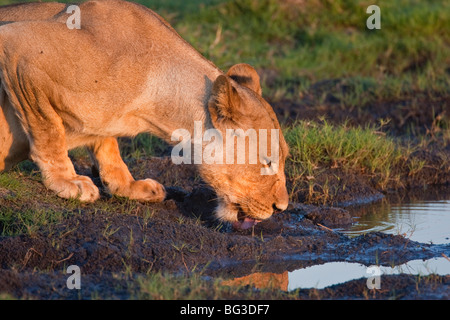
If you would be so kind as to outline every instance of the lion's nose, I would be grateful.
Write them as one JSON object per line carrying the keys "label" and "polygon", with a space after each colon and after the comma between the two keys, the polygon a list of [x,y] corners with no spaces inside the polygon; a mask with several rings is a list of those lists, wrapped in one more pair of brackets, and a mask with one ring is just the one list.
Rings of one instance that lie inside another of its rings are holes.
{"label": "lion's nose", "polygon": [[274,203],[272,206],[272,207],[274,211],[274,213],[278,213],[283,211],[287,209],[288,205],[288,203]]}
{"label": "lion's nose", "polygon": [[283,178],[282,180],[276,181],[278,182],[274,184],[275,190],[275,196],[272,201],[273,201],[273,203],[272,207],[275,213],[283,211],[287,209],[289,204],[289,197],[284,180]]}

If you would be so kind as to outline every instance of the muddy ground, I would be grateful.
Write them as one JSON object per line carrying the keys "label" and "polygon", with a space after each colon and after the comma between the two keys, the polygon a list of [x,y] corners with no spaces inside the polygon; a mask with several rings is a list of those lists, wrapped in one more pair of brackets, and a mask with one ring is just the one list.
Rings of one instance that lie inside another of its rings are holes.
{"label": "muddy ground", "polygon": [[[253,274],[280,274],[297,269],[333,261],[357,262],[366,265],[398,265],[410,260],[450,256],[450,245],[438,245],[418,243],[399,236],[376,233],[349,238],[332,229],[339,226],[351,224],[361,204],[378,201],[388,194],[406,193],[409,189],[450,182],[450,167],[441,156],[434,159],[437,152],[450,155],[448,146],[438,145],[417,151],[419,156],[436,163],[420,174],[412,177],[405,172],[403,176],[404,186],[399,190],[379,190],[369,176],[355,172],[342,172],[337,169],[328,169],[321,175],[340,178],[329,183],[337,189],[336,195],[326,203],[303,203],[307,191],[300,191],[287,210],[245,231],[233,230],[231,226],[216,222],[211,214],[215,206],[215,194],[199,179],[193,166],[175,166],[166,156],[127,161],[135,178],[155,178],[167,187],[170,199],[158,204],[146,204],[110,197],[104,192],[99,202],[67,208],[65,200],[41,200],[52,198],[39,181],[39,176],[32,168],[25,171],[21,182],[29,184],[39,197],[25,201],[15,192],[0,188],[0,209],[14,211],[44,208],[62,212],[65,217],[53,224],[48,224],[21,235],[0,237],[0,293],[16,298],[35,299],[89,299],[93,298],[118,299],[135,298],[140,290],[137,278],[158,272],[188,275],[199,270],[206,279],[219,277],[229,281]],[[399,275],[383,277],[384,287],[380,290],[367,290],[366,279],[355,280],[323,289],[302,289],[290,294],[277,294],[276,298],[325,299],[450,299],[450,276],[435,276],[418,284],[417,276]],[[82,290],[69,290],[65,285],[69,275],[64,272],[69,265],[79,265],[82,275]],[[245,287],[242,292],[229,298],[274,298],[270,292],[249,289]],[[99,179],[91,172],[89,162],[74,158],[77,171],[91,176],[100,187]],[[286,112],[298,114],[302,104],[274,105],[281,119]],[[433,119],[424,115],[422,127],[431,126]],[[400,135],[404,133],[401,126],[395,125],[395,132]],[[339,190],[339,183],[345,182],[346,190]],[[405,121],[419,121],[409,116]],[[332,110],[333,100],[327,110]]]}

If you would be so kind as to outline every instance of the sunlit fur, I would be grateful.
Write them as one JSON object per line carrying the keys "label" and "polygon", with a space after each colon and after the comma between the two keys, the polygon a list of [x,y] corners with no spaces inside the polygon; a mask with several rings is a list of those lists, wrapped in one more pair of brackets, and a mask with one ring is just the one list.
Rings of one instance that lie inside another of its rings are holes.
{"label": "sunlit fur", "polygon": [[[214,128],[223,131],[229,128],[280,129],[274,111],[262,97],[259,77],[253,68],[245,64],[236,65],[225,74],[202,56],[177,34],[169,24],[151,10],[138,4],[114,0],[85,2],[79,5],[81,14],[81,29],[68,29],[66,23],[70,15],[65,11],[68,5],[55,3],[38,3],[8,6],[0,8],[0,58],[0,171],[8,169],[23,159],[31,158],[41,170],[44,184],[61,197],[91,202],[99,198],[99,191],[89,177],[77,175],[66,151],[77,146],[88,146],[103,183],[111,193],[143,201],[163,201],[166,189],[159,183],[150,179],[135,181],[121,158],[116,138],[120,136],[133,136],[141,132],[148,132],[169,141],[173,131],[183,127],[192,133],[195,121],[202,121],[204,130]],[[260,176],[261,164],[251,165],[199,165],[199,171],[205,181],[216,190],[219,200],[217,218],[234,222],[239,211],[255,219],[266,219],[272,214],[274,206],[280,209],[287,208],[288,198],[285,184],[284,163],[288,150],[280,131],[280,156],[278,174],[270,176]]]}

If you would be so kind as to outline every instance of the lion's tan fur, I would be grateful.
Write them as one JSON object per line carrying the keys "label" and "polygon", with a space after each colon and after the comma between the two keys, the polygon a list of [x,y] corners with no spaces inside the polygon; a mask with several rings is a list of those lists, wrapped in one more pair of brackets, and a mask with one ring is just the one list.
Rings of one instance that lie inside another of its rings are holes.
{"label": "lion's tan fur", "polygon": [[[120,157],[116,137],[148,132],[169,141],[173,130],[184,128],[193,131],[194,121],[202,121],[204,129],[213,128],[224,130],[229,127],[263,129],[280,128],[272,108],[262,99],[259,78],[253,68],[243,64],[232,67],[226,75],[203,57],[178,35],[169,24],[154,12],[137,4],[116,0],[80,3],[81,29],[70,29],[65,25],[69,15],[64,4],[54,3],[19,5],[0,8],[0,67],[1,90],[0,95],[0,171],[11,168],[16,163],[29,157],[39,166],[46,186],[64,198],[78,197],[83,201],[95,201],[99,196],[98,189],[88,177],[77,175],[66,151],[79,145],[89,148],[98,167],[102,181],[112,193],[144,201],[163,201],[165,194],[164,187],[152,179],[135,181]],[[272,214],[274,206],[283,209],[288,205],[284,171],[284,160],[287,154],[287,147],[281,135],[280,172],[272,176],[260,176],[255,165],[200,165],[199,169],[204,179],[214,187],[220,198],[217,215],[224,220],[237,220],[237,204],[250,217],[263,220]]]}

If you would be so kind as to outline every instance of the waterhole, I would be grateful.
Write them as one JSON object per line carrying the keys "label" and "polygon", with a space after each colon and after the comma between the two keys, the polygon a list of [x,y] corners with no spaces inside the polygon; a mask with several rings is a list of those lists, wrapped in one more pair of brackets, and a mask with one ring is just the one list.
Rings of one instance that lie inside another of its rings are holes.
{"label": "waterhole", "polygon": [[389,234],[402,235],[411,240],[423,243],[442,244],[450,244],[450,200],[415,200],[408,203],[382,203],[372,207],[360,217],[355,217],[355,223],[348,227],[336,230],[352,237],[363,234],[377,231]]}
{"label": "waterhole", "polygon": [[[354,223],[344,228],[333,229],[350,237],[354,237],[374,232],[379,232],[396,235],[401,235],[413,241],[430,244],[445,245],[449,244],[449,252],[428,260],[416,259],[399,265],[385,266],[375,266],[381,278],[385,275],[395,275],[404,274],[422,276],[433,274],[444,276],[450,274],[450,188],[442,189],[437,192],[433,190],[425,190],[417,194],[394,198],[373,205],[361,207],[351,210],[354,214]],[[280,273],[257,273],[227,281],[231,283],[248,284],[258,287],[275,287],[284,291],[290,291],[300,288],[313,288],[320,289],[358,279],[362,279],[362,281],[374,275],[373,268],[359,263],[346,261],[336,261],[311,266],[291,271],[287,271]]]}

